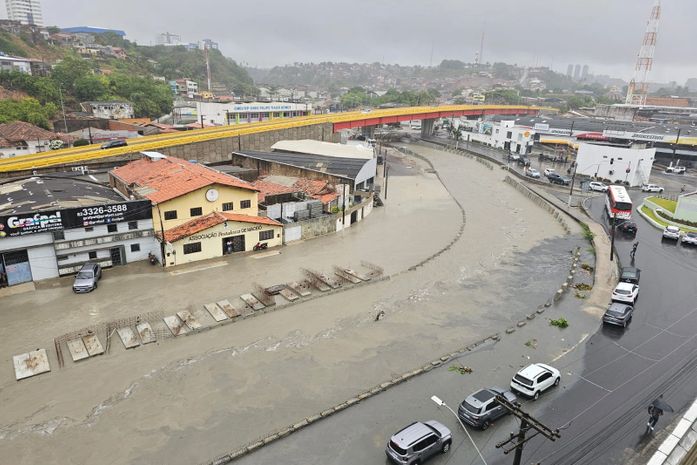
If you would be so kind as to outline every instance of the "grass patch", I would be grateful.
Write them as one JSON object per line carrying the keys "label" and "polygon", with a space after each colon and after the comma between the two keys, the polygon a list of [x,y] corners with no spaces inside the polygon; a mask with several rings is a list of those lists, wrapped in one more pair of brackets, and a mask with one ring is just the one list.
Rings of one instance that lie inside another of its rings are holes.
{"label": "grass patch", "polygon": [[581,226],[583,231],[583,235],[585,239],[592,243],[593,239],[595,235],[594,234],[586,223],[581,222]]}
{"label": "grass patch", "polygon": [[592,286],[588,284],[584,283],[577,283],[573,286],[577,289],[581,291],[588,291],[592,289]]}
{"label": "grass patch", "polygon": [[581,263],[581,268],[586,271],[591,273],[594,271],[594,267],[589,264],[585,263],[583,263],[582,265]]}
{"label": "grass patch", "polygon": [[651,209],[645,205],[642,205],[640,208],[642,213],[646,214],[646,215],[659,224],[664,227],[668,225],[668,224],[655,214],[655,212]]}
{"label": "grass patch", "polygon": [[672,200],[661,198],[662,197],[651,196],[646,199],[651,202],[672,213],[675,213],[677,202]]}
{"label": "grass patch", "polygon": [[531,339],[531,340],[526,341],[524,345],[530,348],[535,349],[537,348],[537,339]]}
{"label": "grass patch", "polygon": [[552,320],[550,320],[550,325],[555,326],[561,329],[567,328],[569,325],[568,321],[564,317],[560,317],[560,318]]}
{"label": "grass patch", "polygon": [[587,296],[584,294],[578,291],[575,292],[575,297],[579,299],[586,299]]}

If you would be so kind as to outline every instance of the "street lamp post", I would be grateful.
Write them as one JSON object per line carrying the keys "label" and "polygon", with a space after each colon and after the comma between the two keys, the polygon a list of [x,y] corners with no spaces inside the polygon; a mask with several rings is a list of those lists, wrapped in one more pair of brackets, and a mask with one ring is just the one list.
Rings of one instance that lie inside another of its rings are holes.
{"label": "street lamp post", "polygon": [[488,465],[486,461],[475,443],[469,433],[467,429],[460,419],[456,412],[451,408],[443,401],[439,398],[436,395],[431,396],[431,400],[439,406],[442,406],[446,408],[453,414],[464,431],[480,457],[483,464]]}

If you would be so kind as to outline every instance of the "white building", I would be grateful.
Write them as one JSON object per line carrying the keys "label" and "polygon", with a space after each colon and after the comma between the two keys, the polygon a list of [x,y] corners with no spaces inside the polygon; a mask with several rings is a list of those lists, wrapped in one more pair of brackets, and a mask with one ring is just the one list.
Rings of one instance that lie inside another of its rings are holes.
{"label": "white building", "polygon": [[578,148],[576,174],[594,177],[602,179],[608,179],[613,182],[617,181],[629,183],[629,186],[635,187],[649,182],[651,172],[656,152],[655,148],[645,149],[626,148],[582,143]]}
{"label": "white building", "polygon": [[84,262],[95,261],[105,267],[117,266],[148,259],[148,252],[160,257],[160,246],[154,236],[150,201],[129,201],[107,186],[66,176],[62,177],[29,177],[4,184],[0,197],[0,270],[7,278],[7,284],[12,285],[52,278],[75,273]]}
{"label": "white building", "polygon": [[31,69],[31,60],[26,58],[13,57],[1,54],[0,52],[0,71],[8,71],[6,72],[17,71],[26,74],[32,74]]}
{"label": "white building", "polygon": [[514,120],[490,121],[473,121],[461,120],[460,125],[463,129],[461,137],[461,142],[474,141],[482,143],[486,145],[521,155],[530,153],[534,144],[534,139],[535,131],[526,126],[520,126],[516,125]]}
{"label": "white building", "polygon": [[35,25],[40,27],[44,27],[41,8],[39,0],[6,0],[7,13],[8,19],[21,22],[23,24]]}
{"label": "white building", "polygon": [[697,191],[681,195],[678,198],[676,208],[673,217],[674,219],[693,222],[697,222]]}
{"label": "white building", "polygon": [[194,114],[190,116],[196,119],[200,119],[203,115],[203,120],[211,124],[218,125],[236,124],[270,120],[269,119],[309,115],[312,114],[312,104],[300,104],[281,102],[273,102],[263,103],[259,102],[245,103],[224,103],[200,101],[195,102],[187,102],[187,105],[191,104],[195,104]]}
{"label": "white building", "polygon": [[18,122],[0,124],[0,158],[7,158],[41,152],[50,150],[51,141],[60,140],[67,143],[70,139],[25,122],[17,121]]}
{"label": "white building", "polygon": [[95,117],[107,119],[126,119],[134,117],[134,110],[131,103],[122,101],[93,101],[91,102],[84,102],[80,104],[83,110],[83,111],[91,113]]}

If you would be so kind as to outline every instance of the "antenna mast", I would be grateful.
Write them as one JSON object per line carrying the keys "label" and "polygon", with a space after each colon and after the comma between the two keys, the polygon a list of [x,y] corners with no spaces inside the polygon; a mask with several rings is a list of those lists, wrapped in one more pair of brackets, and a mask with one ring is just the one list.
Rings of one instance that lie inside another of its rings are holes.
{"label": "antenna mast", "polygon": [[648,74],[652,67],[654,54],[661,11],[660,0],[657,0],[652,8],[644,36],[643,42],[636,61],[634,78],[630,81],[625,102],[626,104],[641,105],[645,105],[648,92]]}

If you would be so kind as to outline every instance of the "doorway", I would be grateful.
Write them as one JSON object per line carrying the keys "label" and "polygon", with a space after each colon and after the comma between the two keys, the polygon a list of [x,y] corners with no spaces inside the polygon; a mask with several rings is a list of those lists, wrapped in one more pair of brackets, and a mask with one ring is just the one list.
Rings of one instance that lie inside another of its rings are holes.
{"label": "doorway", "polygon": [[0,286],[10,286],[33,281],[27,250],[19,250],[21,251],[8,252],[0,254],[0,271],[2,275],[0,278]]}
{"label": "doorway", "polygon": [[112,266],[116,266],[123,265],[123,260],[122,247],[116,247],[110,249],[110,254],[112,265]]}
{"label": "doorway", "polygon": [[245,235],[239,235],[226,238],[222,239],[223,255],[227,255],[232,253],[241,252],[245,251]]}

